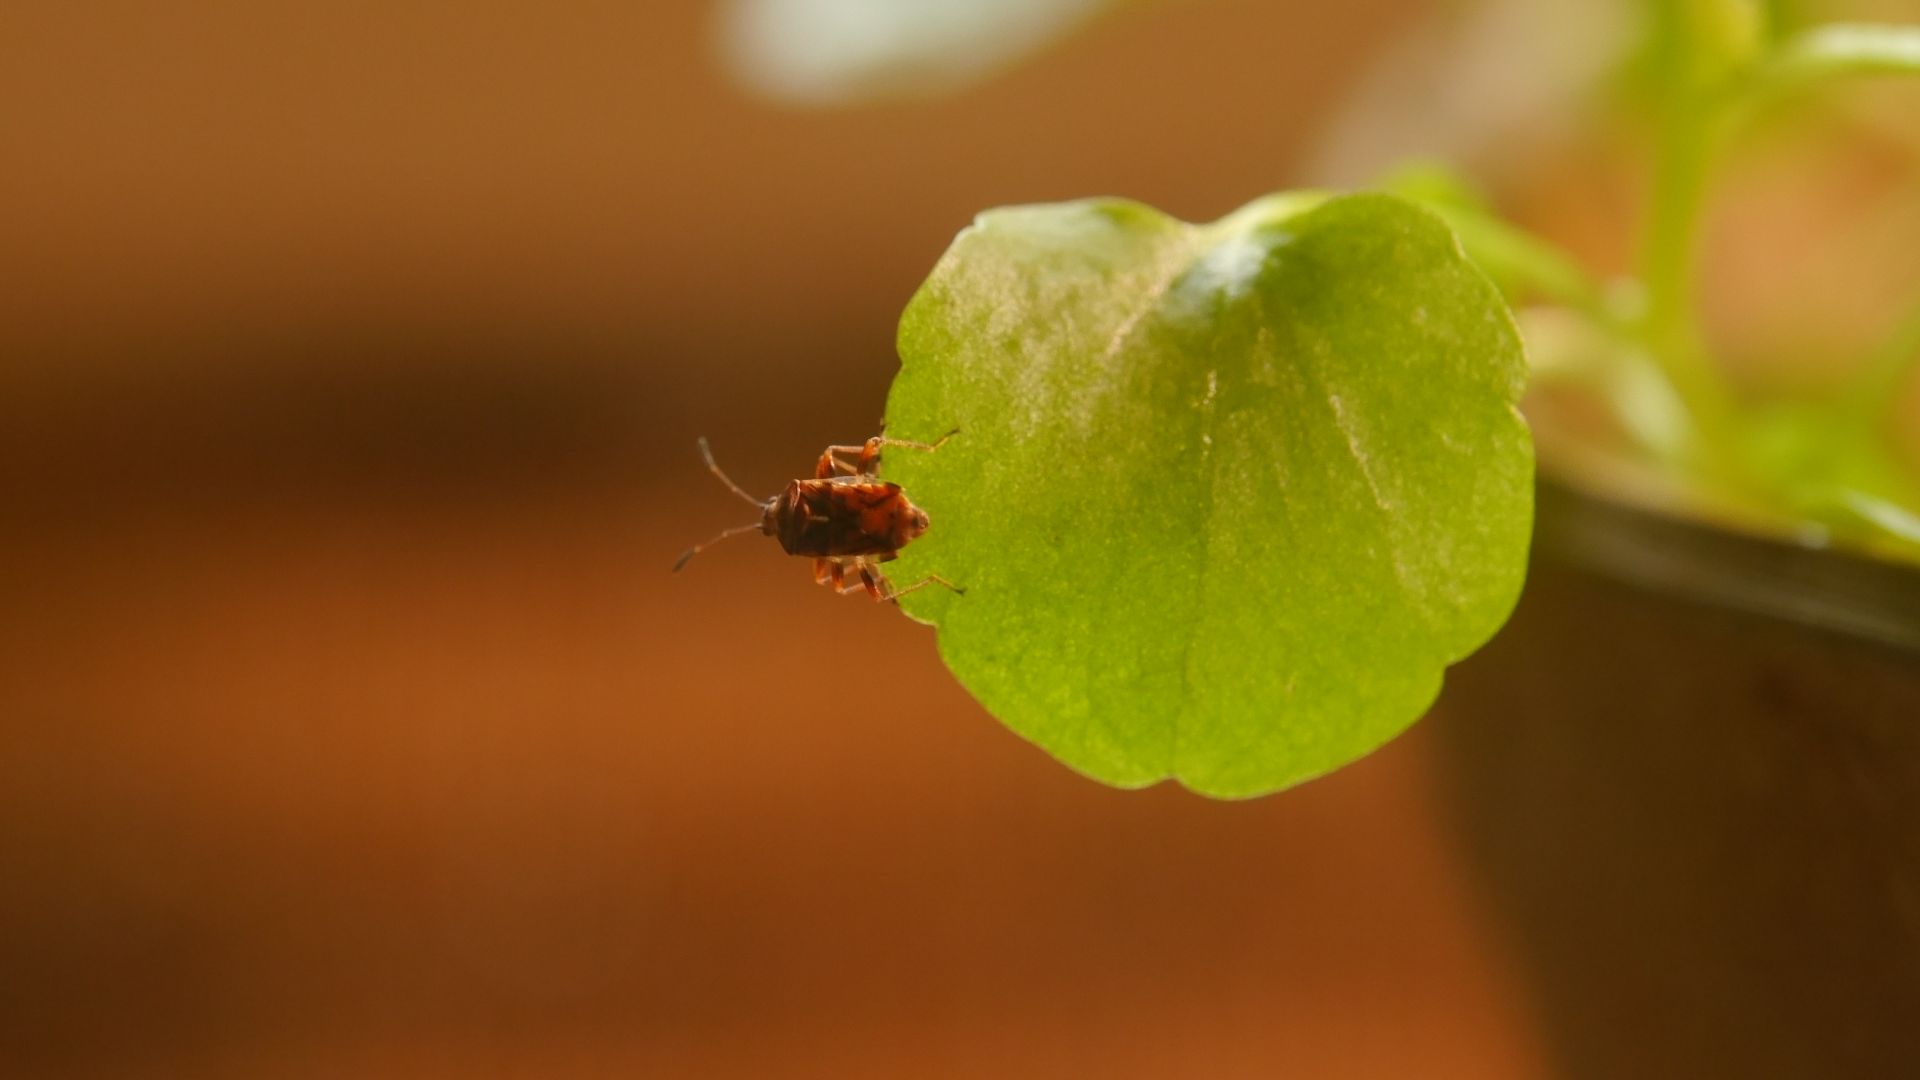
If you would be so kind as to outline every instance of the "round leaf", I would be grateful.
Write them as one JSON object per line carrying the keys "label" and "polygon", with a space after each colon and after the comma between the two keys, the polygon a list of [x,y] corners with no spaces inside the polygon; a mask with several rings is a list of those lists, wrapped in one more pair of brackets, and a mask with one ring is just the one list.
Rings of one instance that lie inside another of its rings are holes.
{"label": "round leaf", "polygon": [[888,401],[889,433],[917,440],[960,429],[938,453],[890,452],[884,470],[931,514],[933,528],[888,569],[903,586],[937,572],[967,590],[921,589],[902,601],[909,614],[938,626],[941,656],[968,689],[1006,724],[1085,775],[1126,787],[1173,778],[1202,793],[1237,798],[1284,788],[1358,758],[1404,729],[1431,704],[1445,666],[1475,649],[1505,621],[1522,584],[1531,525],[1532,445],[1515,405],[1525,375],[1521,346],[1506,306],[1436,216],[1392,196],[1268,197],[1213,225],[1190,226],[1139,204],[1110,200],[993,210],[962,232],[905,311],[899,335],[902,366]]}

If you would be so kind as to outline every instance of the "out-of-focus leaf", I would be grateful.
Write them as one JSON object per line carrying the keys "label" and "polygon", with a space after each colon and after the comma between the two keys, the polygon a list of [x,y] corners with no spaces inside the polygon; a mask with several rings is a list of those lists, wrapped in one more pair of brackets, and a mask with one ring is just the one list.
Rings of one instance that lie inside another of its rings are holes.
{"label": "out-of-focus leaf", "polygon": [[893,454],[885,470],[932,513],[933,527],[892,569],[897,582],[935,571],[966,587],[964,596],[926,588],[903,601],[910,614],[939,626],[940,652],[960,680],[1000,719],[1074,768],[1109,783],[1134,787],[1173,777],[1199,792],[1235,798],[1269,792],[1326,772],[1375,748],[1419,717],[1437,692],[1445,666],[1471,653],[1504,622],[1523,580],[1531,523],[1532,445],[1515,405],[1526,372],[1508,309],[1437,217],[1396,197],[1272,196],[1211,225],[1187,225],[1136,203],[1095,201],[990,211],[961,234],[905,311],[899,336],[903,363],[888,404],[889,431],[913,439],[961,430],[938,454]]}
{"label": "out-of-focus leaf", "polygon": [[1438,165],[1423,164],[1401,168],[1382,185],[1385,190],[1420,203],[1441,216],[1455,232],[1470,258],[1488,274],[1515,303],[1539,297],[1600,316],[1606,309],[1602,291],[1581,265],[1553,244],[1499,218],[1461,177]]}
{"label": "out-of-focus leaf", "polygon": [[802,105],[836,105],[868,100],[924,96],[957,90],[1022,59],[1076,29],[1117,0],[723,0],[719,42],[731,68],[746,85],[775,100]]}
{"label": "out-of-focus leaf", "polygon": [[1775,404],[1752,412],[1743,422],[1741,447],[1754,475],[1765,483],[1764,493],[1786,521],[1816,525],[1836,542],[1907,561],[1920,561],[1920,487],[1879,430],[1844,406],[1812,401]]}

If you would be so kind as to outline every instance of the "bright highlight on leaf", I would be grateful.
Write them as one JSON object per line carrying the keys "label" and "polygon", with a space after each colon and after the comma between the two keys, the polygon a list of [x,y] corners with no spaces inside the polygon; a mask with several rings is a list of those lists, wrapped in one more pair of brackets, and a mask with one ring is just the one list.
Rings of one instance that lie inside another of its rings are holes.
{"label": "bright highlight on leaf", "polygon": [[961,233],[903,314],[900,370],[888,406],[889,433],[911,438],[961,429],[940,455],[889,458],[884,469],[931,512],[934,528],[896,564],[903,579],[935,571],[967,587],[964,597],[927,589],[902,605],[939,629],[940,652],[957,677],[1002,721],[1074,768],[1113,785],[1141,786],[1172,777],[1210,796],[1247,797],[1294,785],[1366,754],[1411,724],[1433,701],[1445,666],[1471,653],[1504,622],[1523,582],[1531,522],[1533,448],[1515,405],[1524,379],[1523,353],[1507,308],[1436,216],[1394,196],[1272,196],[1212,225],[1186,225],[1139,204],[1108,200],[995,210]]}

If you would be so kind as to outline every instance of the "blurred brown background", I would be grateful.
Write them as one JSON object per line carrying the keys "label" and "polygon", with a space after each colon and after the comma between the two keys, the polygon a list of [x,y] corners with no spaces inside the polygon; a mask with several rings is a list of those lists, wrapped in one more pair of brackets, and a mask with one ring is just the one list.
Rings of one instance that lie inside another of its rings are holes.
{"label": "blurred brown background", "polygon": [[1419,731],[1363,764],[1278,798],[1216,805],[1174,789],[1116,793],[1066,772],[983,714],[936,661],[931,633],[885,608],[829,595],[768,544],[743,541],[669,576],[677,552],[741,514],[694,456],[702,432],[747,486],[772,490],[828,443],[872,432],[890,379],[896,314],[956,228],[993,204],[1115,192],[1203,219],[1289,181],[1330,102],[1422,3],[1365,0],[1330,7],[1225,1],[1126,12],[991,84],[939,102],[807,114],[755,102],[730,86],[712,57],[708,8],[695,3],[24,3],[0,7],[0,941],[0,1076],[1219,1075],[1532,1077],[1543,1071],[1518,988],[1464,878],[1433,799]]}

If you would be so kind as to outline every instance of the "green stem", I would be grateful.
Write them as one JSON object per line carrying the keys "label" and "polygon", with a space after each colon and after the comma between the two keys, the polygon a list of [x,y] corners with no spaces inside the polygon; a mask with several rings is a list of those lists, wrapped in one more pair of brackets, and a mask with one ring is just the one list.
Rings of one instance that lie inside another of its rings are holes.
{"label": "green stem", "polygon": [[1650,203],[1642,244],[1641,270],[1648,294],[1643,339],[1690,413],[1696,429],[1695,449],[1701,465],[1731,480],[1733,405],[1730,393],[1712,363],[1697,318],[1696,268],[1701,213],[1707,185],[1724,135],[1722,102],[1697,66],[1689,20],[1682,4],[1656,4],[1656,64],[1659,72],[1660,100]]}
{"label": "green stem", "polygon": [[1705,429],[1723,420],[1730,409],[1725,388],[1710,365],[1696,315],[1698,297],[1695,279],[1700,215],[1707,178],[1711,168],[1713,131],[1695,115],[1675,115],[1663,122],[1642,258],[1642,272],[1647,290],[1646,335],[1653,352]]}

